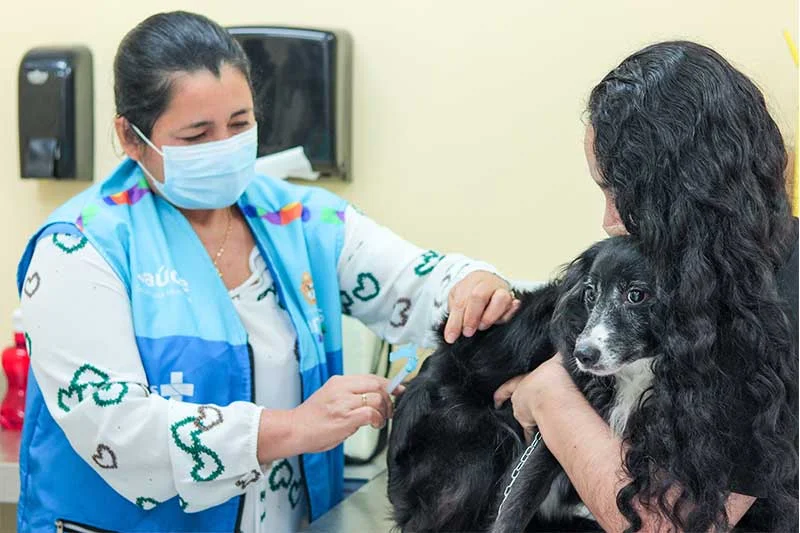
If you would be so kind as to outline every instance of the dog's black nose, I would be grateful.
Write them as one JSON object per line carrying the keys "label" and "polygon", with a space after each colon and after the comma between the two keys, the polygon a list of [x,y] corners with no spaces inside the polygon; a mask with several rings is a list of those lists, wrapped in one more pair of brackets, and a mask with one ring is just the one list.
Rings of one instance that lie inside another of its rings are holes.
{"label": "dog's black nose", "polygon": [[601,353],[600,350],[592,346],[583,346],[576,349],[574,354],[578,361],[582,363],[585,367],[590,367],[597,363],[600,358]]}

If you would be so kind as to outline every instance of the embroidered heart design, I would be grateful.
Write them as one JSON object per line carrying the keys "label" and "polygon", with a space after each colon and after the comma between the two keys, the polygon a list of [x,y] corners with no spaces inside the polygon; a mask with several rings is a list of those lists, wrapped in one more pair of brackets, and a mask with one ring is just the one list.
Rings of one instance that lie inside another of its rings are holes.
{"label": "embroidered heart design", "polygon": [[408,298],[399,298],[396,302],[393,308],[392,315],[392,319],[389,324],[394,327],[403,327],[408,323],[409,317],[409,311],[411,307],[411,300]]}
{"label": "embroidered heart design", "polygon": [[57,396],[57,404],[64,412],[68,412],[82,401],[82,395],[81,390],[70,387],[67,389],[59,388]]}
{"label": "embroidered heart design", "polygon": [[448,294],[445,290],[450,282],[451,280],[451,276],[448,272],[442,279],[440,285],[440,294],[435,297],[433,302],[434,308],[441,308],[444,304],[447,299]]}
{"label": "embroidered heart design", "polygon": [[76,237],[76,236],[54,233],[52,241],[56,246],[67,254],[71,254],[85,247],[88,241],[85,236]]}
{"label": "embroidered heart design", "polygon": [[194,442],[195,436],[201,432],[201,430],[195,428],[194,424],[197,418],[189,416],[172,424],[170,428],[173,441],[178,448],[189,454],[193,454],[195,447],[195,443]]}
{"label": "embroidered heart design", "polygon": [[284,459],[273,468],[269,477],[269,483],[271,491],[278,491],[281,487],[285,488],[289,488],[293,478],[293,469],[288,460]]}
{"label": "embroidered heart design", "polygon": [[224,466],[217,453],[202,444],[198,444],[195,448],[195,452],[193,456],[195,464],[191,471],[191,475],[194,480],[200,482],[211,481],[217,478],[224,470]]}
{"label": "embroidered heart design", "polygon": [[98,386],[105,384],[109,378],[108,374],[89,364],[84,364],[76,371],[70,383],[72,388],[84,390],[89,385]]}
{"label": "embroidered heart design", "polygon": [[272,293],[274,298],[277,298],[277,294],[276,289],[274,284],[272,284],[262,293],[257,296],[257,301],[260,301],[266,297],[271,293],[271,295]]}
{"label": "embroidered heart design", "polygon": [[346,315],[351,315],[351,308],[354,302],[352,298],[348,293],[344,291],[340,291],[340,299],[341,303],[342,313]]}
{"label": "embroidered heart design", "polygon": [[415,267],[414,272],[419,276],[424,276],[430,273],[444,257],[433,250],[429,250],[420,256],[420,262]]}
{"label": "embroidered heart design", "polygon": [[93,394],[93,399],[98,406],[103,407],[119,404],[127,393],[129,389],[127,384],[123,382],[108,382],[98,387]]}
{"label": "embroidered heart design", "polygon": [[136,500],[136,505],[142,509],[148,511],[154,509],[159,503],[158,501],[152,498],[146,497],[138,497]]}
{"label": "embroidered heart design", "polygon": [[358,274],[357,279],[357,285],[352,294],[361,301],[368,301],[376,297],[380,292],[380,286],[377,280],[373,274],[368,272]]}
{"label": "embroidered heart design", "polygon": [[208,431],[223,422],[223,416],[221,411],[217,407],[210,405],[202,405],[198,407],[198,415],[193,424],[202,431]]}
{"label": "embroidered heart design", "polygon": [[252,470],[243,476],[238,480],[234,484],[242,490],[243,490],[249,485],[257,481],[261,476],[260,472],[256,470]]}
{"label": "embroidered heart design", "polygon": [[104,444],[98,444],[95,454],[91,456],[94,461],[100,468],[109,469],[117,469],[118,467],[117,459],[116,455],[110,447]]}
{"label": "embroidered heart design", "polygon": [[37,292],[40,286],[40,276],[37,271],[35,272],[25,280],[25,284],[23,290],[26,295],[30,298]]}
{"label": "embroidered heart design", "polygon": [[293,510],[297,506],[300,500],[301,494],[300,488],[302,484],[301,479],[292,483],[289,489],[288,495],[290,504]]}
{"label": "embroidered heart design", "polygon": [[175,445],[191,457],[194,464],[190,474],[193,480],[198,482],[211,481],[220,476],[225,468],[217,453],[203,444],[198,436],[204,431],[194,425],[198,418],[190,416],[176,422],[170,426],[171,436]]}

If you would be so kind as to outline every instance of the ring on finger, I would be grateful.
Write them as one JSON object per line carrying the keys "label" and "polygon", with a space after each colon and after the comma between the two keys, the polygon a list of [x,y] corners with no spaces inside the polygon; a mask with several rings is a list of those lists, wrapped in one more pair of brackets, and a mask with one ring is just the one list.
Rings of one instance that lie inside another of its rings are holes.
{"label": "ring on finger", "polygon": [[367,394],[362,392],[361,397],[362,406],[367,406],[368,403],[367,398]]}

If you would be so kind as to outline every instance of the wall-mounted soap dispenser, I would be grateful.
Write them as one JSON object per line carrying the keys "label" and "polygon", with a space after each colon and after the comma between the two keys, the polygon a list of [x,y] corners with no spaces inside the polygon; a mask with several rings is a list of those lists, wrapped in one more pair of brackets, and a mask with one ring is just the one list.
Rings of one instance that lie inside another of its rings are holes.
{"label": "wall-mounted soap dispenser", "polygon": [[22,178],[47,178],[92,180],[93,173],[93,72],[91,51],[84,46],[35,48],[26,53],[19,66],[18,95],[20,168]]}
{"label": "wall-mounted soap dispenser", "polygon": [[351,41],[347,32],[281,27],[235,27],[227,29],[241,45],[250,59],[255,102],[259,118],[259,157],[298,146],[302,146],[315,171],[324,176],[337,177],[347,180],[351,178],[350,117],[351,99]]}

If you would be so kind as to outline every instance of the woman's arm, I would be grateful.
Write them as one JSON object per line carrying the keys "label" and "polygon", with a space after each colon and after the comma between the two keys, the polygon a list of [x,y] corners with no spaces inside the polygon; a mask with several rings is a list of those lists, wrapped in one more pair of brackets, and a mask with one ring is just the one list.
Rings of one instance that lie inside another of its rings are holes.
{"label": "woman's arm", "polygon": [[[343,312],[360,320],[381,337],[393,343],[413,342],[425,346],[431,346],[435,341],[432,329],[449,310],[451,314],[447,332],[453,341],[461,332],[470,335],[484,323],[485,327],[515,311],[508,285],[489,264],[476,261],[457,254],[442,255],[434,251],[418,248],[348,206],[345,217],[345,241],[338,265],[338,274]],[[453,291],[454,287],[468,276],[472,278],[468,288],[463,285]]]}
{"label": "woman's arm", "polygon": [[[253,404],[238,401],[226,407],[208,406],[169,400],[156,394],[160,385],[148,383],[135,339],[128,295],[119,278],[91,245],[65,234],[54,238],[48,237],[38,243],[27,276],[30,285],[22,297],[23,318],[30,341],[32,371],[50,413],[63,431],[75,452],[123,497],[146,508],[180,495],[189,513],[224,502],[244,492],[235,482],[260,467],[255,456],[261,409]],[[215,421],[200,437],[203,448],[195,447],[192,437],[197,421]],[[211,481],[196,481],[198,475]],[[197,471],[198,459],[205,464]],[[76,244],[66,249],[64,242]]]}
{"label": "woman's arm", "polygon": [[[595,411],[577,388],[557,357],[548,361],[522,379],[516,378],[499,389],[495,397],[497,402],[502,402],[510,396],[514,407],[514,414],[529,434],[536,430],[540,432],[545,443],[564,469],[584,502],[604,530],[618,532],[628,527],[627,519],[619,512],[616,503],[616,494],[628,482],[622,470],[622,441],[614,435],[609,426]],[[756,500],[752,497],[732,493],[727,502],[729,523],[734,526]],[[644,524],[641,531],[659,531],[660,515],[637,507]]]}

